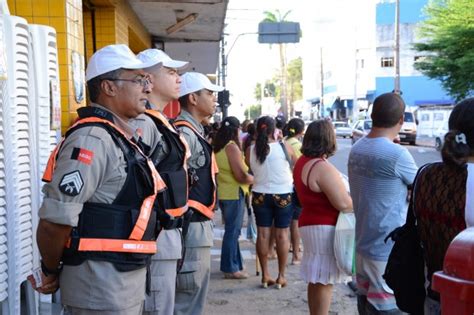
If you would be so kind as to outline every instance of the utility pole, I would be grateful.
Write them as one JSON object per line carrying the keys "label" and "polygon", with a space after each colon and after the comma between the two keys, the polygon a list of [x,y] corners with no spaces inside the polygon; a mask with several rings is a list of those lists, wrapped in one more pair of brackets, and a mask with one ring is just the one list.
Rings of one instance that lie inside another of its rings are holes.
{"label": "utility pole", "polygon": [[321,93],[319,106],[318,113],[318,119],[322,117],[324,113],[321,112],[324,111],[324,104],[323,100],[324,94],[324,78],[323,59],[323,48],[321,45],[320,50],[320,77],[321,75],[320,85]]}
{"label": "utility pole", "polygon": [[[223,36],[221,43],[221,84],[224,88],[226,87],[227,63],[227,57],[225,53],[225,46],[226,44],[225,39]],[[226,118],[228,114],[228,108],[227,108],[229,104],[219,104],[221,105],[222,113],[222,119]]]}
{"label": "utility pole", "polygon": [[394,93],[400,94],[400,0],[396,0],[395,15],[395,68],[394,89]]}
{"label": "utility pole", "polygon": [[359,66],[358,65],[359,60],[358,59],[358,50],[356,47],[355,52],[355,67],[354,86],[353,104],[352,111],[352,118],[353,122],[357,121],[359,112],[358,99],[357,91],[358,71]]}

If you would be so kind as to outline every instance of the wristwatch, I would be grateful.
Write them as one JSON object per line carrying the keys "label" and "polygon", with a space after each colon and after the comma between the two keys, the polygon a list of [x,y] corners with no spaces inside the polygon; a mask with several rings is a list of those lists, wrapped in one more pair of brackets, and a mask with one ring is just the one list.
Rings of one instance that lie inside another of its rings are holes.
{"label": "wristwatch", "polygon": [[63,264],[61,263],[55,268],[57,269],[50,269],[46,267],[42,259],[41,262],[41,269],[44,275],[46,276],[55,275],[59,275],[63,268]]}

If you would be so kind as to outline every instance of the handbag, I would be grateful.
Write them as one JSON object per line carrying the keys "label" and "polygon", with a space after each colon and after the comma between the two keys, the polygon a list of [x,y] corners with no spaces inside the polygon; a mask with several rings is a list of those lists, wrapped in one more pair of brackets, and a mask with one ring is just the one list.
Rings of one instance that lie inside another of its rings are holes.
{"label": "handbag", "polygon": [[338,216],[337,222],[335,227],[334,246],[334,254],[336,259],[336,263],[339,269],[348,275],[352,275],[353,262],[354,256],[355,232],[355,216],[353,212],[347,213],[340,212]]}
{"label": "handbag", "polygon": [[[278,140],[279,144],[280,144],[285,155],[285,157],[288,162],[290,166],[290,170],[293,171],[294,164],[291,159],[283,141],[284,140]],[[292,198],[292,202],[294,206],[301,208],[301,204],[297,195],[297,193],[295,187],[293,186]]]}
{"label": "handbag", "polygon": [[[423,314],[424,306],[424,302],[426,295],[425,284],[425,276],[424,272],[425,266],[422,246],[417,229],[416,220],[414,212],[414,200],[415,196],[413,187],[407,214],[406,223],[402,226],[395,229],[385,238],[385,243],[390,238],[394,243],[394,245],[388,259],[385,271],[383,277],[389,287],[393,290],[398,308],[403,311],[412,314]],[[418,172],[414,182],[420,173],[424,166]]]}

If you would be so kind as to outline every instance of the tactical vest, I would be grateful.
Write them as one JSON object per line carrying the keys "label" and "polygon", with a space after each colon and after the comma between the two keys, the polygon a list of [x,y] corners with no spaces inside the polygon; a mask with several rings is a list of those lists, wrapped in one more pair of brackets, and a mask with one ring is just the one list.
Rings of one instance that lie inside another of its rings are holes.
{"label": "tactical vest", "polygon": [[[188,146],[185,140],[160,112],[153,110],[147,110],[146,113],[154,122],[164,141],[168,149],[168,153],[162,160],[157,163],[155,161],[155,166],[166,185],[167,189],[164,193],[159,195],[157,199],[160,208],[165,210],[168,215],[174,218],[179,218],[188,210],[188,178],[186,161],[190,154]],[[150,157],[155,160],[153,156]]]}
{"label": "tactical vest", "polygon": [[184,120],[175,121],[175,126],[180,127],[186,127],[192,130],[196,135],[198,140],[204,149],[205,159],[205,164],[200,168],[193,170],[195,172],[196,180],[190,190],[188,204],[192,208],[196,210],[207,218],[212,219],[214,215],[214,210],[216,202],[216,184],[215,179],[218,169],[214,153],[211,146],[203,136],[196,130],[192,124]]}
{"label": "tactical vest", "polygon": [[139,269],[146,265],[153,254],[157,253],[156,242],[157,233],[156,226],[156,211],[152,208],[157,194],[165,190],[166,186],[150,160],[146,156],[138,145],[130,140],[120,128],[113,124],[111,114],[97,107],[85,107],[78,110],[79,120],[69,128],[64,137],[51,154],[43,179],[47,182],[51,181],[58,153],[64,140],[76,130],[83,127],[95,126],[103,128],[110,134],[114,142],[123,152],[126,162],[127,177],[121,190],[111,204],[87,202],[83,204],[83,209],[79,217],[78,226],[73,228],[69,239],[63,252],[62,262],[66,265],[78,265],[87,260],[107,261],[112,263],[118,271],[127,271]]}

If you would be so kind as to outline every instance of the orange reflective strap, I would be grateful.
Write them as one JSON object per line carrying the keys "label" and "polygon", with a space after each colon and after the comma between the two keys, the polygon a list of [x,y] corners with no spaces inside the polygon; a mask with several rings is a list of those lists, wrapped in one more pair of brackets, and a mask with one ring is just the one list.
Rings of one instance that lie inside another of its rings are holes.
{"label": "orange reflective strap", "polygon": [[147,164],[152,174],[153,179],[154,183],[154,190],[155,194],[162,191],[166,189],[166,185],[156,169],[152,161],[148,158],[147,159]]}
{"label": "orange reflective strap", "polygon": [[62,144],[64,140],[64,136],[60,142],[59,142],[51,153],[48,160],[42,179],[45,182],[51,182],[55,168],[56,164],[57,155]]}
{"label": "orange reflective strap", "polygon": [[158,251],[157,250],[156,241],[139,241],[127,240],[105,239],[101,239],[81,238],[79,241],[78,251],[91,251],[114,252],[135,253],[154,254]]}
{"label": "orange reflective strap", "polygon": [[[178,135],[179,138],[185,149],[185,155],[183,163],[183,168],[186,174],[186,180],[188,174],[187,167],[187,159],[190,158],[191,154],[189,146],[187,142],[181,133],[177,132],[177,130],[170,124],[168,120],[161,112],[154,110],[147,110],[146,113],[162,122],[170,131]],[[186,206],[172,209],[165,209],[165,212],[174,217],[179,217],[183,215],[188,209],[188,205],[184,205]],[[188,182],[186,181],[186,200],[188,200]]]}
{"label": "orange reflective strap", "polygon": [[135,240],[141,240],[147,228],[149,221],[150,216],[153,209],[153,205],[156,197],[156,193],[155,193],[144,200],[141,206],[139,216],[128,239]]}
{"label": "orange reflective strap", "polygon": [[188,205],[184,205],[186,206],[172,209],[166,209],[165,212],[171,216],[175,217],[180,217],[186,213],[188,209]]}
{"label": "orange reflective strap", "polygon": [[[195,209],[210,219],[214,218],[214,209],[216,202],[217,198],[216,185],[216,180],[215,176],[218,171],[218,167],[216,161],[214,152],[211,152],[211,176],[213,183],[214,188],[213,194],[213,198],[212,202],[210,206],[206,206],[198,201],[189,199],[188,202],[189,207],[191,207]],[[205,139],[196,129],[190,122],[183,120],[174,122],[176,126],[185,126],[189,128],[196,134],[200,137],[205,140]]]}
{"label": "orange reflective strap", "polygon": [[214,216],[213,206],[215,203],[214,201],[211,209],[211,207],[208,207],[197,201],[189,199],[188,202],[189,207],[195,209],[210,219],[212,219]]}

